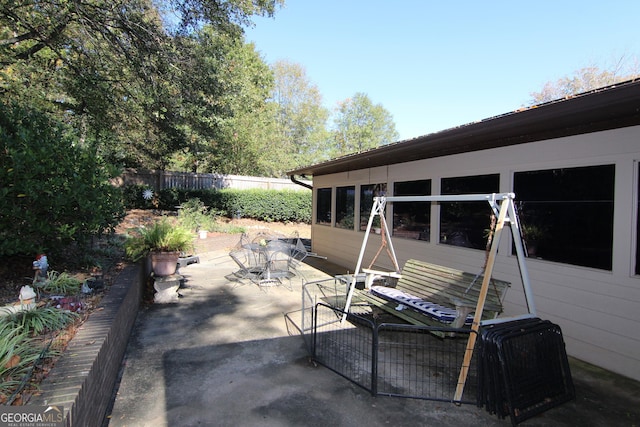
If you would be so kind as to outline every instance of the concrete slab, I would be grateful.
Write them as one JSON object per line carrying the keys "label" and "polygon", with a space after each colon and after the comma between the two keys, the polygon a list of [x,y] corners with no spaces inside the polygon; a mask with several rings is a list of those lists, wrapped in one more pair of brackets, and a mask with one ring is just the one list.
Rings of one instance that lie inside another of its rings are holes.
{"label": "concrete slab", "polygon": [[[235,269],[225,250],[200,254],[200,262],[181,269],[186,285],[179,291],[182,296],[176,303],[149,306],[141,309],[124,360],[121,380],[117,388],[113,407],[103,425],[112,427],[131,426],[412,426],[418,425],[495,426],[510,425],[510,420],[501,420],[474,405],[457,406],[451,403],[387,397],[376,397],[326,368],[311,363],[305,344],[296,329],[301,305],[301,282],[293,281],[293,292],[283,287],[270,288],[267,293],[251,283],[240,287],[224,278]],[[523,426],[606,426],[639,425],[640,384],[572,360],[572,372],[578,395],[577,399],[524,422]],[[325,265],[330,275],[321,271],[323,260],[309,259],[316,268],[306,265],[301,270],[307,280],[319,279],[346,272],[335,266]]]}

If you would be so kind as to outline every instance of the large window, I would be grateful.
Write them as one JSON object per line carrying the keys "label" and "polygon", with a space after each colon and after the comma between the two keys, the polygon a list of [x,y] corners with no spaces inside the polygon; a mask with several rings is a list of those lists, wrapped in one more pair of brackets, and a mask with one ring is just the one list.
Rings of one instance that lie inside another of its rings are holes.
{"label": "large window", "polygon": [[514,173],[514,190],[521,220],[523,233],[527,246],[529,256],[569,264],[611,270],[612,258],[615,166],[611,165],[555,169]]}
{"label": "large window", "polygon": [[[397,237],[429,241],[430,239],[430,202],[393,202],[393,236]],[[394,183],[394,196],[431,196],[431,180],[416,180],[418,181],[398,182]]]}
{"label": "large window", "polygon": [[331,198],[332,192],[331,188],[318,188],[317,191],[316,223],[316,224],[329,225],[331,224]]}
{"label": "large window", "polygon": [[[492,212],[487,202],[442,202],[441,206],[440,225],[440,243],[479,249],[486,249],[487,232],[490,228]],[[441,182],[441,194],[445,195],[464,194],[487,194],[499,191],[499,174],[444,178]]]}
{"label": "large window", "polygon": [[336,222],[335,226],[339,228],[354,229],[354,216],[355,194],[355,186],[348,186],[346,187],[336,187]]}
{"label": "large window", "polygon": [[[386,194],[386,183],[376,184],[362,185],[360,188],[360,230],[362,231],[366,230],[366,228],[373,204],[373,198],[387,195]],[[373,226],[380,227],[378,217],[375,217]]]}

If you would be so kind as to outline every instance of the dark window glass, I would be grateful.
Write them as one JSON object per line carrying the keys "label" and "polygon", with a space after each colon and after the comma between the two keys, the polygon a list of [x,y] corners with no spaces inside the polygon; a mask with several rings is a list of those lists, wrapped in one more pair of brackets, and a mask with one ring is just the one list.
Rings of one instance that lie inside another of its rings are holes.
{"label": "dark window glass", "polygon": [[611,270],[612,266],[612,257],[615,167],[611,165],[567,168],[514,173],[514,189],[524,237],[529,256],[569,264]]}
{"label": "dark window glass", "polygon": [[[394,237],[398,237],[428,241],[430,240],[430,202],[393,202],[393,233]],[[394,196],[431,196],[431,180],[416,180],[418,181],[398,182],[394,183]]]}
{"label": "dark window glass", "polygon": [[317,197],[316,220],[316,224],[331,225],[331,198],[332,192],[331,188],[318,188],[317,191]]}
{"label": "dark window glass", "polygon": [[347,187],[340,187],[336,188],[336,222],[335,226],[339,228],[354,229],[354,216],[355,194],[355,186],[349,186]]}
{"label": "dark window glass", "polygon": [[[362,185],[360,188],[360,230],[365,231],[370,215],[373,204],[373,198],[387,195],[386,194],[386,182],[381,184],[376,184]],[[376,216],[373,223],[373,227],[379,228],[380,226],[379,218]]]}
{"label": "dark window glass", "polygon": [[[486,233],[490,226],[492,212],[487,202],[442,202],[441,206],[440,225],[440,243],[479,249],[486,249]],[[441,179],[441,194],[445,195],[464,194],[486,194],[499,192],[499,174],[447,178]]]}

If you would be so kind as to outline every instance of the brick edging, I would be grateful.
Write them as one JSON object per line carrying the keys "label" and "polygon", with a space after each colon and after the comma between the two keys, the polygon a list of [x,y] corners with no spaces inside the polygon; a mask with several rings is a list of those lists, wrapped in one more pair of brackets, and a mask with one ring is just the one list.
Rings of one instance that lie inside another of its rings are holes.
{"label": "brick edging", "polygon": [[111,400],[112,392],[138,311],[143,289],[142,270],[141,265],[137,264],[126,267],[115,279],[108,292],[101,301],[98,307],[83,324],[70,342],[61,358],[57,362],[51,373],[40,385],[41,393],[30,400],[29,405],[63,405],[66,427],[79,426],[100,425]]}

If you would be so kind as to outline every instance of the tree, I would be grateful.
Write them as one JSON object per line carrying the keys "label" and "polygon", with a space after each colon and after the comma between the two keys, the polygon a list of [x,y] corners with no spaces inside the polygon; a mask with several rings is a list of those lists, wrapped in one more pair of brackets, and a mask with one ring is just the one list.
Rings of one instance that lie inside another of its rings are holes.
{"label": "tree", "polygon": [[399,136],[395,128],[395,124],[391,115],[381,104],[374,105],[368,96],[363,93],[356,93],[353,97],[345,100],[339,104],[334,122],[333,143],[332,157],[368,150],[397,140]]}
{"label": "tree", "polygon": [[326,143],[327,139],[326,122],[330,113],[322,104],[322,97],[318,88],[308,80],[305,69],[301,65],[282,60],[272,65],[275,81],[275,85],[271,95],[272,102],[276,105],[276,113],[275,120],[277,128],[277,135],[273,143],[273,152],[279,154],[279,158],[273,159],[279,167],[278,175],[283,175],[286,170],[327,158]]}
{"label": "tree", "polygon": [[[190,134],[186,132],[184,110],[179,102],[181,89],[178,85],[182,63],[189,53],[179,49],[176,43],[177,37],[189,37],[206,22],[234,37],[242,33],[240,25],[247,25],[252,14],[271,15],[282,0],[168,0],[157,2],[150,0],[55,0],[45,2],[33,2],[25,0],[0,0],[0,92],[5,100],[12,99],[27,104],[36,104],[49,113],[81,130],[81,142],[95,144],[95,148],[111,160],[134,166],[164,167],[170,154],[188,143]],[[175,25],[167,26],[169,13],[178,17]]]}
{"label": "tree", "polygon": [[59,250],[71,242],[82,242],[91,237],[113,229],[123,217],[124,211],[120,190],[109,183],[115,172],[92,150],[80,147],[76,133],[66,125],[53,121],[43,113],[13,105],[8,107],[0,103],[0,198],[3,202],[0,206],[0,256],[36,254],[40,251]]}
{"label": "tree", "polygon": [[574,72],[572,76],[563,77],[554,82],[547,82],[540,92],[534,92],[530,93],[531,99],[528,105],[534,105],[569,97],[574,95],[627,80],[640,77],[640,68],[635,60],[634,65],[628,66],[623,56],[614,66],[603,70],[596,66],[590,66],[582,68]]}
{"label": "tree", "polygon": [[184,51],[191,53],[183,64],[184,70],[181,76],[181,102],[185,117],[185,129],[190,139],[180,152],[185,168],[194,171],[240,174],[265,173],[264,162],[266,142],[273,132],[272,114],[266,101],[273,86],[273,76],[268,66],[260,57],[253,44],[246,44],[242,37],[232,37],[225,33],[220,33],[210,26],[205,26],[195,37],[183,40]]}

